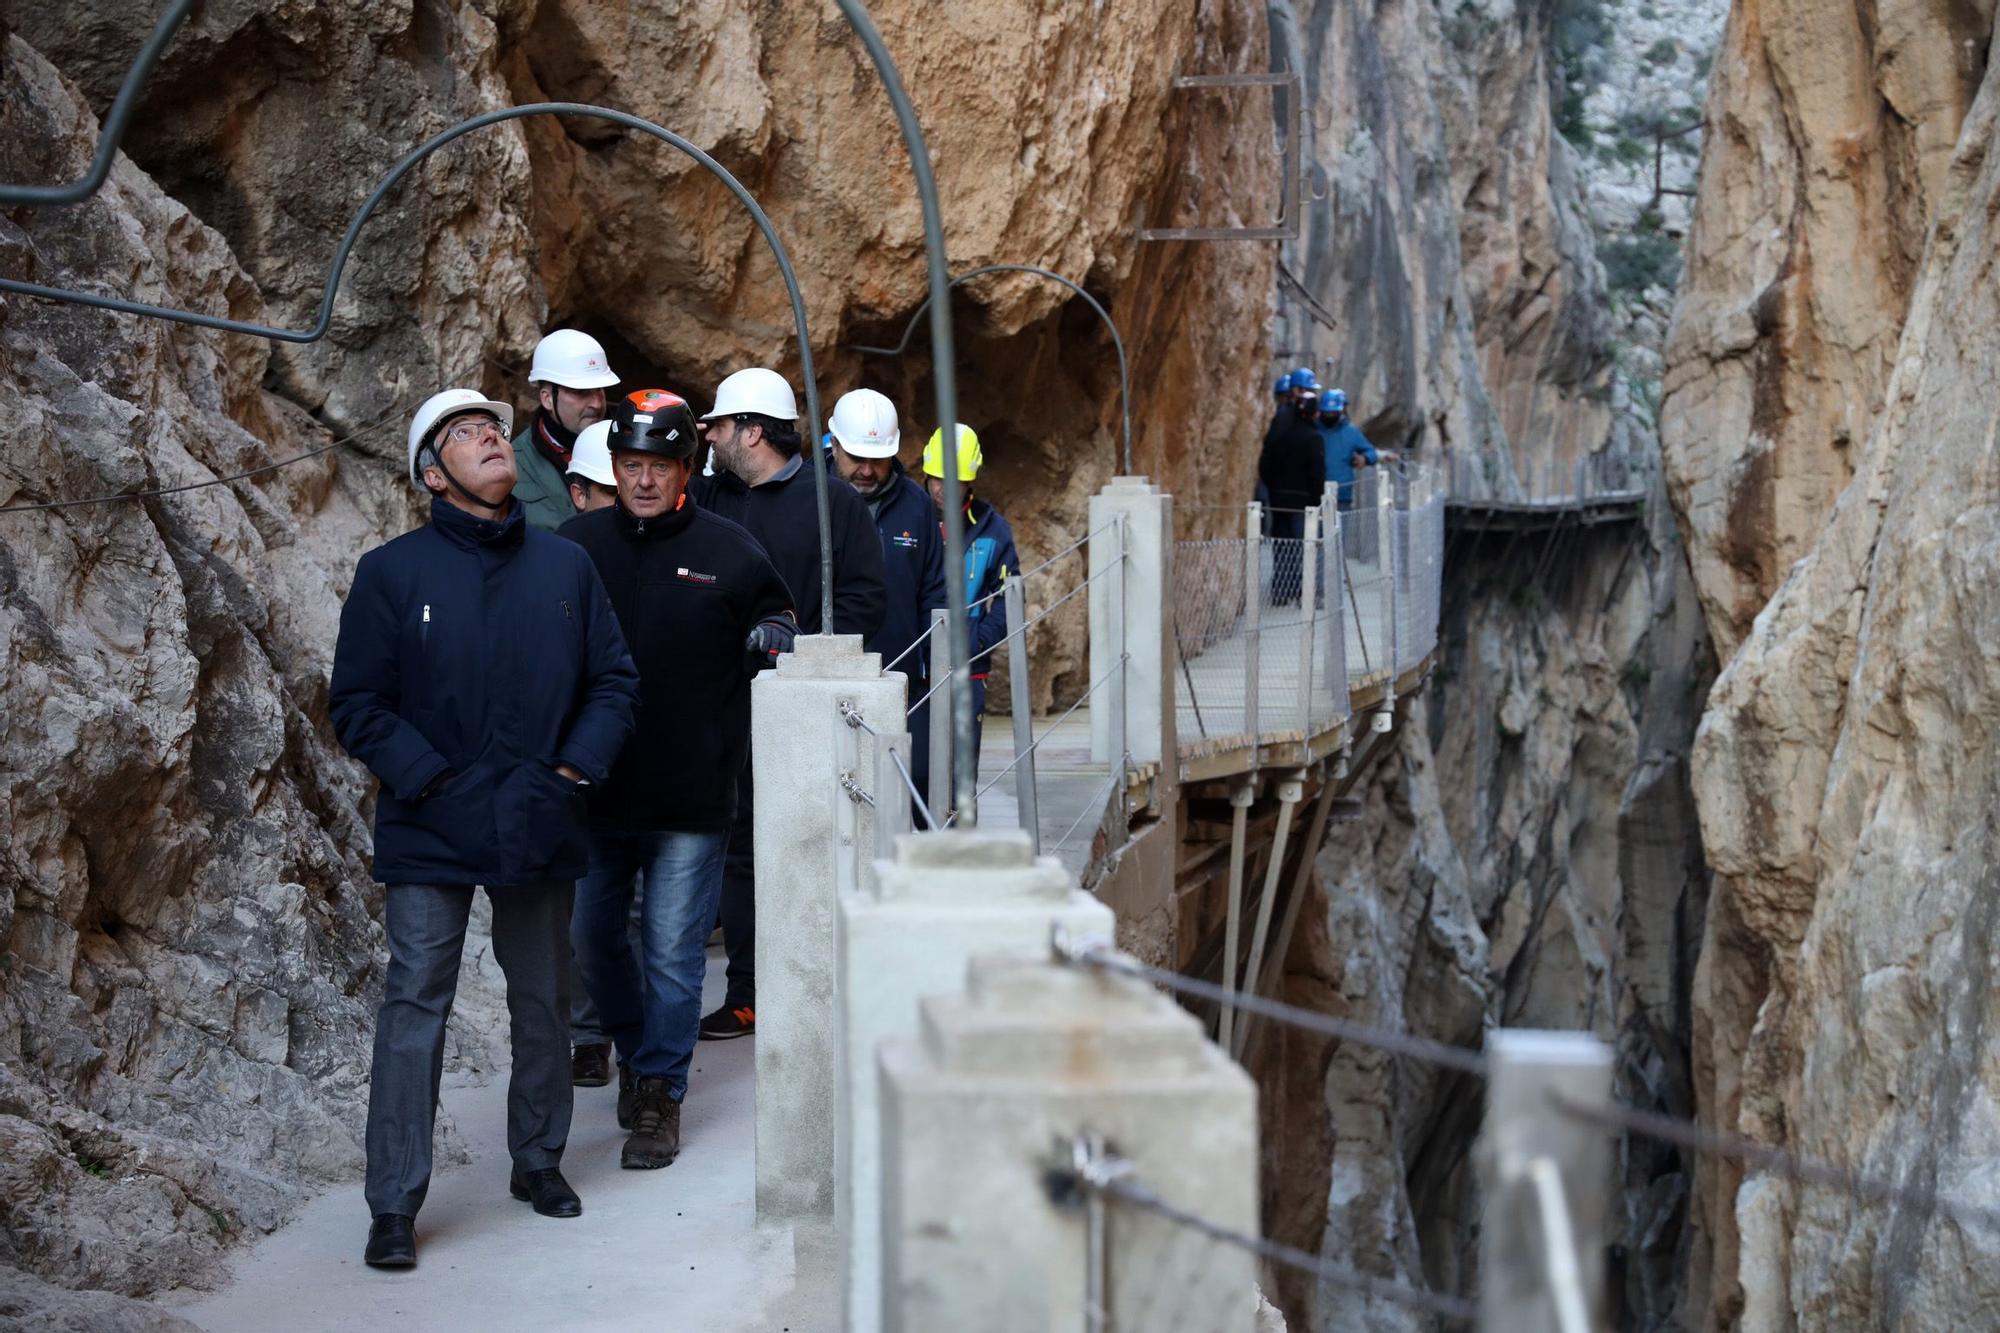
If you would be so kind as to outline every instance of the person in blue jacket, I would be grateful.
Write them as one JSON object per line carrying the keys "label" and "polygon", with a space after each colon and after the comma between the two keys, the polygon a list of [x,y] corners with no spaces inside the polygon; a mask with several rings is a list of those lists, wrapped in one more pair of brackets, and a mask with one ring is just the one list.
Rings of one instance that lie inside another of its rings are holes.
{"label": "person in blue jacket", "polygon": [[379,1268],[416,1263],[414,1218],[426,1195],[444,1043],[474,890],[483,885],[492,905],[492,948],[506,978],[513,1056],[508,1099],[510,1190],[544,1216],[576,1217],[582,1205],[558,1169],[571,1121],[569,930],[574,882],[589,865],[583,786],[605,781],[633,728],[639,681],[605,589],[583,550],[529,524],[512,491],[516,477],[509,407],[468,388],[435,394],[419,408],[408,432],[407,473],[431,494],[430,523],[362,555],[342,613],[329,688],[329,714],[340,743],[381,781],[374,821],[373,873],[386,887],[383,918],[389,960],[375,1034],[366,1135],[366,1198],[373,1218],[363,1261]]}
{"label": "person in blue jacket", "polygon": [[[982,736],[988,677],[993,657],[1009,633],[1006,609],[1001,593],[1007,579],[1019,571],[1019,558],[1010,524],[991,503],[974,497],[972,486],[984,464],[980,439],[974,429],[959,423],[956,430],[956,458],[965,518],[965,572],[969,627],[968,655],[972,666],[973,764],[976,771]],[[945,512],[943,431],[934,431],[925,449],[921,463],[929,495],[940,516]]]}
{"label": "person in blue jacket", "polygon": [[[934,683],[929,667],[933,646],[928,642],[908,652],[929,629],[932,612],[947,605],[942,535],[928,494],[909,477],[899,460],[900,432],[896,410],[890,400],[876,391],[861,388],[843,396],[836,404],[824,444],[841,479],[852,486],[869,508],[880,538],[887,600],[881,628],[864,642],[868,651],[879,653],[885,667],[900,657],[893,669],[907,674],[910,704],[923,700]],[[928,791],[930,707],[928,703],[909,711],[912,776],[921,791]]]}
{"label": "person in blue jacket", "polygon": [[1347,395],[1341,389],[1328,389],[1320,396],[1318,429],[1324,441],[1326,480],[1338,484],[1338,504],[1341,509],[1351,508],[1354,502],[1356,461],[1370,466],[1380,464],[1383,456],[1347,415]]}

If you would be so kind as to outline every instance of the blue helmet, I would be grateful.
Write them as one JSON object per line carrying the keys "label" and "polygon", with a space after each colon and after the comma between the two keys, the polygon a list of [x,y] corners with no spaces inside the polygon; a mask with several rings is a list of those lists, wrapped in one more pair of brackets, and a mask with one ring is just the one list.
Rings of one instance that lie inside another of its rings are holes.
{"label": "blue helmet", "polygon": [[1316,376],[1309,367],[1299,367],[1292,371],[1289,377],[1292,392],[1309,391],[1317,392],[1320,386]]}
{"label": "blue helmet", "polygon": [[1291,387],[1291,378],[1289,374],[1282,374],[1277,376],[1274,385],[1274,396],[1281,398],[1287,396]]}
{"label": "blue helmet", "polygon": [[1321,394],[1319,408],[1322,413],[1345,414],[1349,400],[1343,389],[1328,389]]}

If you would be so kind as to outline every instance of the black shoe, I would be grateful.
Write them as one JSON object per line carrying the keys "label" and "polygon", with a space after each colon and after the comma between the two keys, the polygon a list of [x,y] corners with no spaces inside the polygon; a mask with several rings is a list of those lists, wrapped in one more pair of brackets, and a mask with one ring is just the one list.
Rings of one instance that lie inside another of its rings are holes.
{"label": "black shoe", "polygon": [[680,1103],[669,1098],[665,1080],[657,1077],[642,1077],[636,1080],[635,1106],[631,1132],[621,1151],[621,1167],[625,1169],[658,1169],[670,1165],[678,1155],[680,1132]]}
{"label": "black shoe", "polygon": [[537,1214],[557,1218],[575,1218],[582,1212],[581,1200],[556,1167],[522,1172],[517,1166],[510,1176],[510,1192],[515,1199],[529,1201]]}
{"label": "black shoe", "polygon": [[723,1007],[704,1017],[698,1027],[699,1040],[713,1041],[726,1040],[755,1034],[755,1008],[747,1005],[732,1007],[726,1003]]}
{"label": "black shoe", "polygon": [[574,1047],[572,1054],[572,1084],[579,1087],[605,1087],[610,1081],[610,1044],[589,1044]]}
{"label": "black shoe", "polygon": [[618,1066],[618,1092],[616,1114],[618,1127],[623,1130],[631,1129],[636,1094],[635,1081],[628,1063],[620,1062]]}
{"label": "black shoe", "polygon": [[394,1269],[414,1267],[417,1261],[413,1217],[395,1214],[380,1214],[373,1217],[364,1254],[364,1262],[371,1267]]}

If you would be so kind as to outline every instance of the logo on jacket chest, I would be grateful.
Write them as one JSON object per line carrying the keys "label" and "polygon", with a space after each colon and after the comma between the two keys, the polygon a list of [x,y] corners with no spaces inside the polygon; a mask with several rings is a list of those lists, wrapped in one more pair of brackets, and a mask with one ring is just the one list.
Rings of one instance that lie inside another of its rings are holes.
{"label": "logo on jacket chest", "polygon": [[898,535],[891,535],[890,540],[895,546],[905,549],[915,549],[919,544],[919,538],[907,530]]}
{"label": "logo on jacket chest", "polygon": [[716,575],[695,570],[685,566],[676,568],[675,572],[676,578],[680,581],[703,586],[715,586],[719,581]]}

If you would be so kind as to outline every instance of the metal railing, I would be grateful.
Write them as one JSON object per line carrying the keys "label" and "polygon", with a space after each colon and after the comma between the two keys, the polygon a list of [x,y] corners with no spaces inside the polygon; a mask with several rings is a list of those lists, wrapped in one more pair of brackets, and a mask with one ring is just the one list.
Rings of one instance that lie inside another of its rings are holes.
{"label": "metal railing", "polygon": [[[1112,520],[1032,566],[1010,575],[999,591],[968,603],[968,611],[1003,609],[1008,632],[997,643],[969,657],[961,669],[945,661],[947,610],[933,611],[931,624],[918,638],[882,666],[884,673],[900,669],[914,677],[906,698],[904,730],[913,733],[915,716],[951,685],[958,672],[982,673],[1005,661],[1014,757],[974,789],[975,802],[1012,777],[1019,827],[1028,833],[1036,853],[1042,852],[1036,755],[1070,717],[1096,699],[1122,724],[1128,652],[1118,650],[1111,665],[1035,735],[1029,634],[1101,581],[1112,585],[1114,605],[1121,606],[1127,569],[1122,520]],[[927,727],[926,775],[921,787],[905,763],[899,776],[910,797],[912,820],[934,830],[955,827],[963,822],[950,777],[958,769],[957,736],[932,716]],[[1130,764],[1122,735],[1114,749],[1121,757],[1049,851],[1060,851],[1092,815],[1120,802]],[[1028,613],[1029,590],[1057,578],[1062,563],[1102,537],[1110,540],[1118,554],[1095,572],[1072,578],[1047,594],[1037,610]],[[842,714],[852,728],[882,735],[851,709]],[[908,669],[921,652],[927,673],[917,678]],[[1122,615],[1113,617],[1112,639],[1123,640]]]}
{"label": "metal railing", "polygon": [[1446,485],[1452,503],[1548,509],[1571,508],[1593,503],[1628,502],[1644,497],[1653,476],[1644,457],[1621,452],[1591,453],[1567,460],[1554,455],[1518,463],[1507,455],[1448,449],[1445,454]]}
{"label": "metal railing", "polygon": [[1342,508],[1331,485],[1320,504],[1304,511],[1268,510],[1255,502],[1242,508],[1242,536],[1193,539],[1175,543],[1172,600],[1179,736],[1185,746],[1247,741],[1253,746],[1323,735],[1349,718],[1354,695],[1376,689],[1392,704],[1396,681],[1421,667],[1436,648],[1444,538],[1444,498],[1433,469],[1411,466],[1365,469],[1348,492],[1352,503]]}

